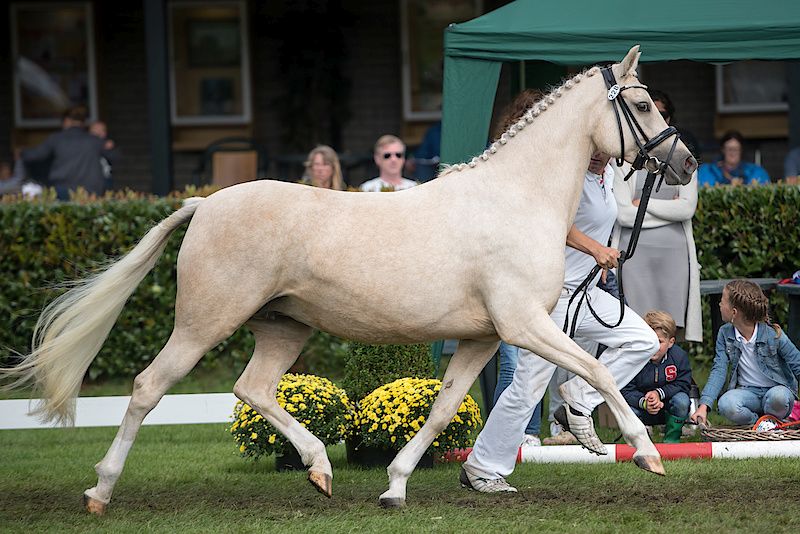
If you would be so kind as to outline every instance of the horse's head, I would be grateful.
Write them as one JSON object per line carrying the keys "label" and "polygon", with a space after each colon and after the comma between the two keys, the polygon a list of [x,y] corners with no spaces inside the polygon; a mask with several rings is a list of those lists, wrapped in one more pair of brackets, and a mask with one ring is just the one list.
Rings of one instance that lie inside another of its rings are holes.
{"label": "horse's head", "polygon": [[639,81],[636,71],[640,54],[638,45],[631,48],[621,62],[601,71],[604,84],[603,102],[600,106],[600,120],[593,137],[594,142],[599,150],[623,159],[638,168],[642,167],[655,172],[663,162],[667,162],[665,176],[666,183],[673,185],[688,183],[697,167],[697,162],[688,149],[678,138],[677,131],[667,125],[654,104],[645,87]]}

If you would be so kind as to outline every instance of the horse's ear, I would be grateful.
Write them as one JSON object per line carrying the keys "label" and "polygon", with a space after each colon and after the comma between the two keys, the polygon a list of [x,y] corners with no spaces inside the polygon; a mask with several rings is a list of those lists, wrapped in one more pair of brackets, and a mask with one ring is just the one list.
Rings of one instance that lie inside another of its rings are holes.
{"label": "horse's ear", "polygon": [[639,45],[634,45],[629,51],[620,63],[621,70],[623,75],[626,75],[637,68],[640,55],[642,54],[639,51]]}

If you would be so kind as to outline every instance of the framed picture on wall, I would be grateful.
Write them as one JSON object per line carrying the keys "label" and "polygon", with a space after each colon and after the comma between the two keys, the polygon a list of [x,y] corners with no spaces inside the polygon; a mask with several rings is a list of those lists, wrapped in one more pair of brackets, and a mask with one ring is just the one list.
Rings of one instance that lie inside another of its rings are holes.
{"label": "framed picture on wall", "polygon": [[18,3],[11,4],[11,17],[14,109],[16,126],[50,128],[60,126],[63,112],[72,106],[83,105],[89,109],[89,119],[96,119],[97,113],[92,9],[88,2],[65,3],[54,4]]}
{"label": "framed picture on wall", "polygon": [[241,56],[241,47],[240,24],[238,19],[207,20],[201,19],[191,19],[187,20],[188,50],[188,63],[190,67],[230,67],[239,65]]}
{"label": "framed picture on wall", "polygon": [[425,121],[441,119],[441,113],[443,70],[443,48],[444,30],[449,24],[463,22],[479,16],[482,12],[482,0],[401,0],[402,72],[403,106],[404,119]]}
{"label": "framed picture on wall", "polygon": [[787,67],[785,62],[777,61],[759,61],[751,60],[716,66],[716,82],[717,112],[722,113],[774,112],[788,111],[788,98],[789,88]]}
{"label": "framed picture on wall", "polygon": [[192,2],[169,2],[170,89],[172,124],[183,126],[229,125],[248,124],[251,120],[251,95],[246,2],[196,1]]}

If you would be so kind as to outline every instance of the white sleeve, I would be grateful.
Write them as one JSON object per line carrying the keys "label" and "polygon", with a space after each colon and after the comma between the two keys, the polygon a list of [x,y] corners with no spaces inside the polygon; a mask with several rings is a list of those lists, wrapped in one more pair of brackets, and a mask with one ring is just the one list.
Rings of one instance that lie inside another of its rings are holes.
{"label": "white sleeve", "polygon": [[681,222],[692,218],[696,210],[698,198],[697,181],[696,172],[689,183],[679,188],[679,194],[678,198],[672,200],[660,199],[651,199],[648,204],[647,212],[663,220],[674,222]]}

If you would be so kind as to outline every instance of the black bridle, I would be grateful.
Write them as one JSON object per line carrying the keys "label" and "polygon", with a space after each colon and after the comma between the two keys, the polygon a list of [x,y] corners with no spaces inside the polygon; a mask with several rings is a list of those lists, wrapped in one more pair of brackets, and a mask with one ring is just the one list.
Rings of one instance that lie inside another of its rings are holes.
{"label": "black bridle", "polygon": [[[617,275],[619,292],[620,312],[618,321],[612,325],[607,323],[596,314],[587,298],[589,284],[601,270],[601,265],[596,265],[576,289],[569,300],[565,316],[563,331],[573,337],[577,326],[578,312],[585,299],[589,310],[596,320],[607,328],[614,328],[620,325],[624,317],[625,304],[622,273],[624,262],[632,257],[635,251],[649,200],[656,177],[660,177],[656,192],[660,189],[669,162],[681,136],[675,127],[669,126],[650,140],[621,95],[624,90],[635,88],[647,89],[641,85],[630,85],[620,86],[617,82],[610,66],[601,69],[607,91],[607,98],[612,103],[619,133],[621,149],[620,156],[616,158],[617,166],[622,167],[625,150],[624,131],[620,115],[624,118],[638,147],[638,152],[629,172],[623,180],[627,181],[636,170],[646,169],[648,173],[645,180],[639,205],[627,250],[621,251],[618,260]],[[662,161],[648,153],[673,135],[674,139],[666,161]],[[571,326],[569,324],[569,311],[574,299],[580,295],[574,314]]]}

